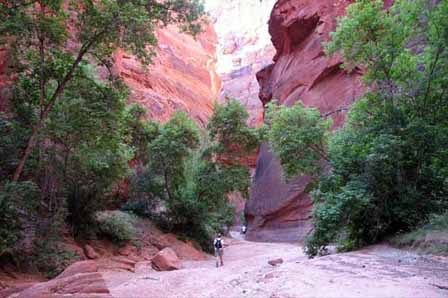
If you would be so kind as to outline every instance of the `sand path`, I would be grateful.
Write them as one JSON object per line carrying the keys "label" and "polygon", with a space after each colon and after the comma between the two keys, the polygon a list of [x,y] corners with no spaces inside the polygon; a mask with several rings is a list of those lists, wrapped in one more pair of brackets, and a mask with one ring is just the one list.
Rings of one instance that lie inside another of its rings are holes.
{"label": "sand path", "polygon": [[[356,252],[331,255],[310,260],[306,258],[298,245],[274,243],[258,243],[232,239],[227,241],[229,245],[225,250],[225,267],[215,268],[214,260],[197,262],[187,262],[184,269],[170,272],[157,272],[150,270],[148,264],[141,264],[136,273],[124,273],[110,272],[103,273],[113,297],[121,298],[142,297],[224,297],[228,298],[239,297],[351,297],[438,297],[448,297],[448,260],[425,258],[409,252],[395,249],[385,245],[378,245]],[[274,267],[268,264],[268,260],[282,258],[285,263]]]}

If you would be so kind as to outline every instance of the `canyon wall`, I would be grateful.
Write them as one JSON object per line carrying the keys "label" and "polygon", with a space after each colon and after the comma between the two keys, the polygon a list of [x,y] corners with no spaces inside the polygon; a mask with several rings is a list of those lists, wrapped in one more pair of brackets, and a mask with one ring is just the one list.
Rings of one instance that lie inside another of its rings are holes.
{"label": "canyon wall", "polygon": [[224,101],[226,96],[238,100],[245,106],[249,113],[249,125],[254,126],[260,125],[263,120],[263,107],[258,98],[259,86],[256,80],[256,73],[266,66],[272,63],[272,58],[275,53],[275,49],[270,40],[267,23],[275,0],[229,0],[225,1],[219,0],[206,0],[207,8],[213,19],[214,27],[218,37],[217,54],[217,71],[222,80],[222,87],[220,101]]}
{"label": "canyon wall", "polygon": [[[257,78],[260,85],[259,97],[263,105],[274,99],[288,107],[301,100],[305,105],[319,108],[323,114],[330,113],[347,107],[361,95],[363,91],[358,68],[349,74],[340,68],[342,62],[340,56],[326,57],[321,43],[329,41],[329,33],[335,30],[338,16],[344,15],[346,7],[354,1],[340,0],[278,0],[272,10],[269,22],[269,31],[275,51],[274,62],[257,73]],[[286,183],[283,177],[280,163],[270,151],[265,143],[260,149],[250,199],[246,205],[245,213],[248,220],[248,228],[247,239],[258,241],[301,241],[311,230],[311,215],[312,203],[305,189],[310,180],[309,177],[297,177]],[[332,116],[336,128],[344,122],[344,114],[336,111]]]}
{"label": "canyon wall", "polygon": [[221,87],[221,81],[215,70],[217,37],[212,25],[204,25],[204,31],[195,39],[191,36],[179,32],[175,26],[171,26],[157,30],[158,46],[157,55],[154,59],[154,64],[148,66],[146,70],[134,57],[119,50],[115,55],[115,69],[130,88],[131,92],[129,101],[138,103],[147,109],[150,119],[164,122],[169,119],[173,112],[179,110],[187,112],[200,126],[204,127],[212,113],[213,102],[218,98]]}
{"label": "canyon wall", "polygon": [[[153,59],[153,63],[146,68],[134,57],[122,51],[117,51],[114,55],[115,64],[114,69],[124,81],[130,90],[129,102],[137,102],[148,110],[148,118],[162,122],[168,120],[174,111],[179,110],[187,112],[200,126],[204,127],[212,113],[213,102],[218,99],[221,88],[221,81],[215,70],[217,37],[212,24],[210,23],[203,27],[204,31],[196,39],[189,35],[180,33],[175,26],[158,29],[156,33],[158,39],[157,56]],[[0,111],[5,111],[7,102],[7,86],[10,81],[7,73],[8,67],[8,54],[6,48],[0,48]]]}

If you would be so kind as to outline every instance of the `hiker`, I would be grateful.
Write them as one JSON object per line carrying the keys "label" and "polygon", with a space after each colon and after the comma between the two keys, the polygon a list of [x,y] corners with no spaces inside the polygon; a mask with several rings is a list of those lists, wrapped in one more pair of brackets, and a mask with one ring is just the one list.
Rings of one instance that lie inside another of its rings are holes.
{"label": "hiker", "polygon": [[219,263],[222,267],[223,265],[223,252],[224,242],[222,238],[221,240],[221,235],[222,234],[218,233],[217,238],[215,238],[213,243],[215,252],[216,262],[216,267],[219,267]]}

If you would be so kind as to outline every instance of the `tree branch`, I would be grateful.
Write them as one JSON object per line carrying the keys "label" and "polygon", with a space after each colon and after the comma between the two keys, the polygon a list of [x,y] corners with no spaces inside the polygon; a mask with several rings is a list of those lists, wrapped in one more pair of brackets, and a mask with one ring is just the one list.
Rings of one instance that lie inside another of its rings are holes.
{"label": "tree branch", "polygon": [[32,133],[27,143],[27,146],[23,155],[17,167],[13,176],[13,181],[16,182],[18,181],[23,171],[26,162],[36,144],[38,133],[43,126],[45,120],[48,116],[57,100],[64,90],[67,84],[72,78],[77,67],[78,67],[84,56],[97,41],[100,36],[106,32],[103,29],[102,31],[94,35],[90,41],[82,45],[80,50],[75,60],[67,73],[59,84],[51,97],[40,118],[36,125],[32,129]]}

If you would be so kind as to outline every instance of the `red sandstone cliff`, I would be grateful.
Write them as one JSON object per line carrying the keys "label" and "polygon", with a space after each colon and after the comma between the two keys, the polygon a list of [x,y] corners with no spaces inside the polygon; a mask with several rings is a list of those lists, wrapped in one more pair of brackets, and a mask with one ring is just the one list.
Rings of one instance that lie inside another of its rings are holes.
{"label": "red sandstone cliff", "polygon": [[[147,109],[149,118],[159,121],[167,121],[174,111],[179,110],[187,112],[199,125],[204,126],[212,112],[213,103],[219,96],[221,81],[215,71],[217,38],[213,26],[209,24],[204,26],[204,31],[195,39],[189,35],[181,33],[173,26],[157,30],[158,44],[157,55],[154,59],[154,63],[145,70],[136,58],[121,51],[115,52],[115,69],[129,87],[131,92],[129,102],[137,102]],[[7,96],[5,87],[8,83],[8,77],[6,73],[8,65],[8,57],[6,49],[0,47],[0,112],[6,109]]]}
{"label": "red sandstone cliff", "polygon": [[115,54],[115,68],[131,90],[129,101],[138,103],[146,108],[151,119],[162,121],[168,120],[172,113],[177,110],[186,111],[199,125],[204,126],[212,112],[213,102],[218,98],[221,82],[215,71],[215,46],[218,41],[212,25],[206,25],[202,34],[195,39],[188,35],[180,33],[174,26],[158,30],[157,35],[159,44],[154,63],[145,71],[141,64],[133,57],[121,51]]}
{"label": "red sandstone cliff", "polygon": [[[269,30],[276,53],[273,63],[256,74],[260,87],[259,99],[265,104],[274,99],[285,105],[291,105],[300,100],[307,106],[317,107],[324,113],[331,112],[348,106],[362,94],[363,87],[360,81],[360,73],[356,70],[350,74],[340,68],[341,61],[339,57],[326,57],[321,43],[329,40],[329,35],[336,27],[337,17],[343,15],[347,6],[354,1],[342,0],[278,0],[273,9],[269,22]],[[304,191],[309,179],[308,177],[298,177],[288,184],[283,180],[280,164],[270,151],[267,145],[262,145],[260,152],[250,198],[245,209],[249,224],[247,238],[252,240],[275,241],[301,241],[311,228],[311,212],[312,204],[309,197]],[[343,113],[335,113],[333,119],[336,126],[340,126],[344,120]]]}

